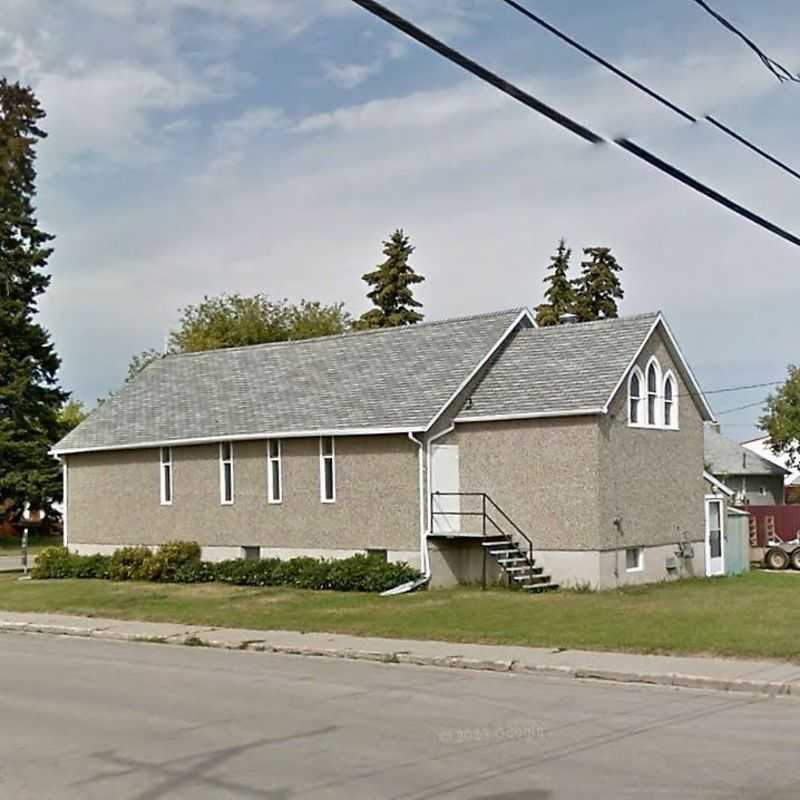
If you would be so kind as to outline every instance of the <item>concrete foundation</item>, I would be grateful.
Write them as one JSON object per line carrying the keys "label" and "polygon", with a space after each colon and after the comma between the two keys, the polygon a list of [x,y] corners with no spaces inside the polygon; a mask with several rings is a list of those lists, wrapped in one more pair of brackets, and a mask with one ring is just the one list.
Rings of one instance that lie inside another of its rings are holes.
{"label": "concrete foundation", "polygon": [[[601,551],[595,550],[578,550],[570,551],[540,550],[535,553],[536,561],[555,582],[566,588],[588,587],[594,589],[608,589],[626,585],[649,583],[705,575],[705,552],[703,542],[695,542],[690,544],[693,552],[691,558],[677,556],[678,544],[644,547],[641,558],[641,567],[633,570],[626,569],[626,549]],[[432,574],[430,586],[434,588],[481,583],[483,572],[483,549],[479,539],[433,537],[428,541]],[[490,555],[487,559],[487,583],[507,580],[494,560]]]}

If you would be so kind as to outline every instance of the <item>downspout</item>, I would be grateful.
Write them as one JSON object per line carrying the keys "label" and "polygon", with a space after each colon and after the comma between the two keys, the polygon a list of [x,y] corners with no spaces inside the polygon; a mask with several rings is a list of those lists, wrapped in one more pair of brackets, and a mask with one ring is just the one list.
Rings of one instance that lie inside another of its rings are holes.
{"label": "downspout", "polygon": [[62,519],[62,524],[63,546],[68,548],[68,491],[67,456],[58,457],[62,465],[62,492],[63,496],[62,501],[63,510]]}
{"label": "downspout", "polygon": [[425,445],[420,439],[416,438],[413,432],[409,431],[407,434],[409,439],[418,446],[418,474],[419,496],[419,510],[420,564],[421,578],[400,585],[381,593],[381,596],[392,596],[411,592],[428,583],[431,576],[427,542],[426,516],[425,509],[425,492],[424,459]]}

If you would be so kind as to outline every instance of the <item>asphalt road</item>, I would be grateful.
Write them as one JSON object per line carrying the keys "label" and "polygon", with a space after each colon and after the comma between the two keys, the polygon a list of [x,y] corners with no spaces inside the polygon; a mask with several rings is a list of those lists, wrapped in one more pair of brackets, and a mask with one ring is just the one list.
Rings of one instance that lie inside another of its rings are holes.
{"label": "asphalt road", "polygon": [[294,798],[524,800],[559,798],[604,798],[796,800],[800,795],[800,702],[656,688],[613,686],[539,677],[221,651],[187,647],[0,634],[0,799],[131,800],[253,798],[288,800]]}

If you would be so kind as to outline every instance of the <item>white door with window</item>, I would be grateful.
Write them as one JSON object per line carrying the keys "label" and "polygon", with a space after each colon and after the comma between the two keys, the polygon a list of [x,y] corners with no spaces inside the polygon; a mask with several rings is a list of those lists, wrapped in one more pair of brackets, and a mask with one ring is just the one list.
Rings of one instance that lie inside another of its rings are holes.
{"label": "white door with window", "polygon": [[[433,494],[433,505],[432,532],[437,533],[457,533],[461,531],[460,503],[460,497],[453,494],[460,492],[459,463],[459,449],[457,445],[432,445],[431,458],[431,490]],[[437,496],[437,492],[444,493]]]}
{"label": "white door with window", "polygon": [[724,559],[725,539],[724,525],[725,521],[725,507],[724,500],[707,498],[706,503],[706,576],[719,576],[725,573]]}

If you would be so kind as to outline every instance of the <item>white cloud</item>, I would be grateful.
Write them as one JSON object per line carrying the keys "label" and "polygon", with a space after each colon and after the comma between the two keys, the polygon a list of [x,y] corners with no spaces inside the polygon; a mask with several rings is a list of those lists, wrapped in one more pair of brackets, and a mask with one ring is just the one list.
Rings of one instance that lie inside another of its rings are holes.
{"label": "white cloud", "polygon": [[324,61],[323,67],[325,78],[331,82],[343,88],[353,88],[363,83],[373,75],[381,71],[383,65],[381,61],[374,62],[370,64],[344,64],[340,65],[329,61]]}

